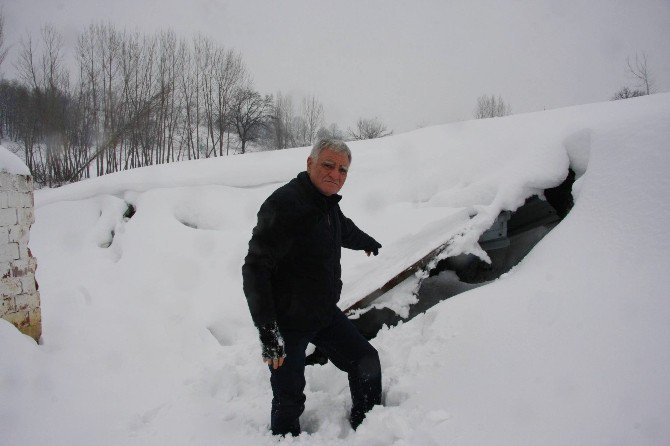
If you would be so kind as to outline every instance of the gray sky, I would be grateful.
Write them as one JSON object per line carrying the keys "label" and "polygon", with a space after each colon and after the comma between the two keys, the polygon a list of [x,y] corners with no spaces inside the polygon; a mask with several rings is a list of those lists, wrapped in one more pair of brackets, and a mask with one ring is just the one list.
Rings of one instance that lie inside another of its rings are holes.
{"label": "gray sky", "polygon": [[200,32],[226,47],[240,50],[257,89],[263,93],[292,93],[296,104],[302,95],[314,94],[324,103],[328,122],[336,122],[344,130],[359,117],[379,117],[395,132],[471,118],[477,97],[484,93],[500,95],[518,113],[607,100],[622,86],[636,84],[625,72],[626,57],[645,51],[657,91],[670,91],[670,0],[475,0],[471,1],[285,0],[0,0],[5,14],[8,43],[14,45],[2,70],[9,76],[20,38],[27,30],[37,36],[42,25],[52,22],[65,36],[70,55],[77,35],[93,22],[110,21],[119,27],[149,32],[170,27],[183,37]]}

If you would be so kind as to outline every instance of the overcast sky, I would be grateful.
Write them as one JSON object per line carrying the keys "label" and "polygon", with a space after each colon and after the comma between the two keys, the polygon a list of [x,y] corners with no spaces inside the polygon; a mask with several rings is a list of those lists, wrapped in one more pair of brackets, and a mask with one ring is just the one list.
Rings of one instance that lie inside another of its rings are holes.
{"label": "overcast sky", "polygon": [[78,34],[93,22],[110,21],[118,27],[149,32],[169,28],[184,37],[200,32],[224,46],[240,50],[257,89],[263,93],[291,93],[296,104],[302,95],[315,94],[325,106],[327,119],[345,129],[359,117],[378,117],[396,132],[471,118],[478,95],[499,94],[518,113],[607,100],[622,86],[636,84],[625,72],[626,58],[645,51],[657,91],[670,91],[670,0],[507,0],[415,1],[341,0],[0,0],[5,16],[10,53],[2,71],[10,78],[20,37],[30,32],[37,37],[40,27],[49,22],[64,34],[70,57]]}

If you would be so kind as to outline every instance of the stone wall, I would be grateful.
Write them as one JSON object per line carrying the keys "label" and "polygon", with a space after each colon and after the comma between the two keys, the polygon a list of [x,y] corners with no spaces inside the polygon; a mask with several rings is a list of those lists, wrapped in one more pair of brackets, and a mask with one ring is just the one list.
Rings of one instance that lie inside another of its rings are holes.
{"label": "stone wall", "polygon": [[22,332],[38,341],[41,335],[41,315],[39,290],[35,279],[36,261],[28,247],[30,227],[34,221],[34,207],[33,184],[31,176],[0,172],[0,291],[1,295],[0,308],[0,317],[12,323]]}

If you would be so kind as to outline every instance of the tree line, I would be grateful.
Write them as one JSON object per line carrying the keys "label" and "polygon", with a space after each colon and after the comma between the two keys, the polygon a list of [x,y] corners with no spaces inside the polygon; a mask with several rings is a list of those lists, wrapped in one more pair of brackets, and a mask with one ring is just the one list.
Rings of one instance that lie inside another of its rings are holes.
{"label": "tree line", "polygon": [[[76,76],[71,76],[65,64],[63,37],[52,25],[43,26],[37,43],[30,35],[21,41],[16,64],[19,79],[0,81],[0,138],[9,138],[17,143],[38,185],[54,186],[131,168],[178,161],[246,153],[251,145],[264,150],[281,149],[311,145],[320,137],[366,139],[391,134],[378,119],[360,119],[355,130],[341,131],[335,123],[326,126],[323,106],[315,96],[305,97],[296,105],[289,94],[264,95],[254,89],[250,75],[239,52],[226,48],[203,36],[187,39],[180,38],[171,30],[150,35],[120,30],[109,24],[93,24],[78,36],[76,47]],[[0,65],[7,54],[4,44],[4,21],[0,14]]]}
{"label": "tree line", "polygon": [[[168,30],[150,35],[120,30],[109,24],[92,24],[78,36],[75,51],[75,75],[66,67],[63,37],[53,26],[44,26],[36,42],[30,34],[20,42],[15,63],[18,80],[0,80],[0,139],[8,138],[15,142],[39,186],[55,186],[122,170],[156,164],[245,153],[252,145],[255,150],[276,150],[310,145],[322,137],[356,140],[382,137],[393,134],[379,118],[360,118],[353,127],[343,131],[334,123],[326,125],[323,105],[314,95],[298,99],[278,92],[272,96],[254,90],[250,75],[239,52],[226,48],[203,36],[185,39]],[[624,87],[611,99],[622,99],[653,93],[653,82],[644,52],[641,57],[626,60],[629,74],[639,82],[636,89]],[[476,119],[510,115],[511,107],[499,96],[481,95],[473,114]],[[4,18],[0,10],[0,70],[9,52],[5,45]]]}

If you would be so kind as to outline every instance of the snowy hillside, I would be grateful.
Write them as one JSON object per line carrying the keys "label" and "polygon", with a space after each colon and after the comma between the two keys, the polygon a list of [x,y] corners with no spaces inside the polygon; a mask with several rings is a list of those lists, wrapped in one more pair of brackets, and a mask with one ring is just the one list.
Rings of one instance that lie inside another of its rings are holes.
{"label": "snowy hillside", "polygon": [[[300,422],[307,432],[286,444],[422,445],[461,444],[668,444],[670,429],[665,421],[670,410],[670,284],[669,272],[670,174],[670,93],[635,99],[432,127],[383,139],[350,143],[354,159],[341,204],[344,213],[384,245],[377,258],[348,251],[343,257],[343,308],[437,245],[450,239],[449,255],[468,252],[485,256],[476,242],[502,209],[515,210],[528,197],[563,181],[569,165],[577,172],[574,210],[516,268],[492,284],[459,295],[404,324],[383,331],[372,342],[381,354],[385,407],[376,407],[356,433],[346,422],[349,400],[346,376],[329,364],[307,368],[307,409]],[[308,148],[137,169],[38,193],[31,245],[39,264],[37,276],[42,297],[43,345],[38,346],[0,319],[0,436],[5,444],[58,445],[275,444],[268,431],[271,391],[242,289],[240,270],[259,205],[272,191],[304,169]]]}

